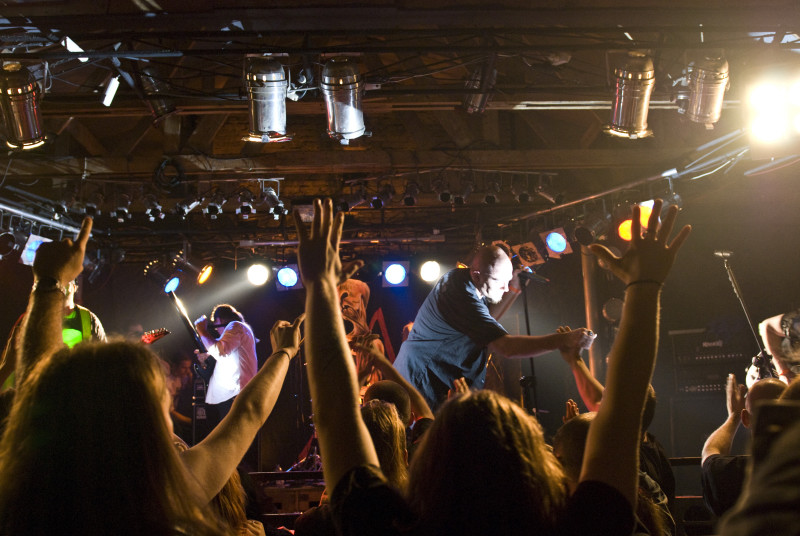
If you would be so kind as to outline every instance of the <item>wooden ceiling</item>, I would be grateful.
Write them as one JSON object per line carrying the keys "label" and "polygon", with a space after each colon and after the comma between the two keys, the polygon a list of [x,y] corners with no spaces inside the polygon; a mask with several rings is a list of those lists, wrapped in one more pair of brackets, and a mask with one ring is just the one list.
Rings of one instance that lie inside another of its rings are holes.
{"label": "wooden ceiling", "polygon": [[[23,63],[46,89],[40,106],[48,141],[42,148],[1,156],[0,212],[4,226],[22,214],[48,221],[54,205],[66,199],[73,208],[55,225],[76,226],[86,203],[98,203],[95,238],[100,247],[125,249],[127,261],[139,262],[186,247],[203,258],[278,254],[295,240],[291,216],[273,216],[262,203],[247,220],[234,212],[241,194],[258,198],[267,185],[278,189],[287,209],[327,195],[338,201],[364,200],[347,213],[347,248],[388,253],[436,250],[462,254],[477,242],[499,238],[522,242],[535,224],[557,225],[582,216],[587,202],[612,204],[635,189],[645,197],[670,186],[660,175],[673,168],[671,186],[680,191],[689,180],[720,165],[734,165],[747,145],[737,133],[743,126],[739,104],[746,72],[768,61],[793,59],[800,19],[796,2],[710,1],[697,8],[696,2],[618,1],[483,2],[405,1],[296,3],[196,0],[28,1],[4,7],[0,26],[1,58]],[[287,100],[287,130],[294,139],[285,143],[256,143],[242,140],[248,130],[248,102],[241,75],[247,54],[274,54],[288,70],[296,100]],[[611,68],[630,50],[644,51],[653,58],[657,78],[648,121],[654,137],[634,140],[607,137],[601,130],[609,120],[614,88]],[[358,63],[366,88],[363,100],[367,135],[343,145],[326,133],[326,108],[318,87],[321,69],[328,59],[345,54]],[[722,51],[730,64],[731,82],[720,122],[712,130],[691,122],[676,112],[687,62],[701,54]],[[464,99],[485,92],[490,96],[483,113],[466,113]],[[496,68],[496,84],[467,88],[472,75]],[[167,216],[151,222],[145,215],[145,200],[157,200]],[[144,69],[151,69],[162,91],[154,97],[141,83]],[[183,218],[173,212],[178,202],[199,197],[204,201]],[[101,103],[107,84],[117,76],[122,83],[110,107]],[[201,210],[215,196],[227,201],[215,220]],[[118,223],[109,212],[129,199],[132,218]],[[463,205],[439,201],[443,189],[454,195],[471,189]],[[157,121],[151,111],[158,98],[175,111]],[[563,194],[553,203],[534,193],[539,185]],[[67,35],[85,51],[70,53],[60,44]],[[412,207],[403,202],[409,183],[419,188]],[[374,196],[392,191],[380,210],[370,206]],[[496,194],[496,204],[483,202],[489,192]],[[516,196],[525,191],[531,200],[521,203]],[[720,138],[731,142],[706,147]]]}

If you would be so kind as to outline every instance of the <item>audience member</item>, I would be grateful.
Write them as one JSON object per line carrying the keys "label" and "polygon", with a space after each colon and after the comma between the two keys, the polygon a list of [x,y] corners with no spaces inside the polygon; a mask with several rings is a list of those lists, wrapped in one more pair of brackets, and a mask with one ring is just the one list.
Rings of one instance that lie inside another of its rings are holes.
{"label": "audience member", "polygon": [[758,402],[777,399],[786,388],[786,384],[775,378],[766,378],[755,382],[748,391],[744,385],[737,384],[735,374],[729,374],[726,384],[726,400],[728,416],[721,426],[711,433],[703,446],[702,455],[702,483],[704,502],[717,517],[721,516],[735,504],[741,492],[745,477],[745,470],[750,456],[744,455],[731,455],[730,451],[736,431],[740,423],[750,429],[753,412]]}
{"label": "audience member", "polygon": [[610,354],[608,380],[603,403],[589,431],[584,461],[576,492],[568,498],[565,475],[545,443],[540,425],[516,404],[493,392],[481,391],[455,397],[443,405],[412,464],[409,486],[409,504],[392,490],[379,469],[377,455],[358,410],[358,386],[341,321],[336,286],[357,270],[361,263],[341,264],[338,251],[343,221],[342,214],[334,215],[331,201],[317,202],[309,233],[296,212],[295,221],[298,228],[300,270],[306,290],[308,372],[318,434],[323,457],[326,482],[332,490],[333,514],[342,535],[438,534],[529,534],[558,532],[568,534],[630,534],[633,529],[633,509],[637,492],[637,462],[642,410],[655,359],[658,335],[658,310],[661,290],[676,254],[691,229],[687,226],[668,244],[678,207],[670,207],[659,229],[661,200],[654,204],[647,234],[642,235],[638,206],[634,208],[633,239],[630,248],[620,259],[603,246],[591,245],[591,251],[628,286],[619,334]]}
{"label": "audience member", "polygon": [[192,432],[192,419],[191,415],[193,387],[192,360],[188,355],[180,355],[169,362],[169,373],[166,380],[167,388],[171,398],[170,414],[173,424],[174,433],[185,441],[191,441]]}
{"label": "audience member", "polygon": [[762,321],[759,325],[759,332],[767,351],[772,357],[772,362],[776,370],[785,383],[789,383],[800,371],[800,309],[789,313],[773,316]]}
{"label": "audience member", "polygon": [[170,399],[158,357],[141,344],[122,341],[84,344],[64,349],[60,329],[66,284],[80,274],[92,221],[86,218],[76,241],[67,240],[42,244],[33,265],[35,283],[27,311],[17,369],[18,390],[0,447],[0,533],[34,535],[44,534],[127,535],[222,534],[215,518],[204,515],[202,509],[220,491],[273,407],[289,365],[299,346],[301,316],[292,324],[280,320],[272,329],[275,352],[239,396],[229,415],[204,441],[179,455],[173,446],[169,413]]}

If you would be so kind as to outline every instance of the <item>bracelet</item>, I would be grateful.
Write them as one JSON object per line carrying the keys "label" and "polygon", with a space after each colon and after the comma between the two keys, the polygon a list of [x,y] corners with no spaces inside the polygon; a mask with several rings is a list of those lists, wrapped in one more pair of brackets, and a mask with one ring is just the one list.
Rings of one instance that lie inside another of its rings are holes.
{"label": "bracelet", "polygon": [[290,362],[292,359],[292,357],[289,352],[284,349],[280,349],[273,353],[273,355],[276,355],[282,353],[286,355]]}
{"label": "bracelet", "polygon": [[56,278],[47,276],[39,278],[35,281],[31,292],[41,291],[39,292],[48,292],[57,291],[61,293],[66,297],[68,296],[69,292],[68,288],[61,284],[61,282]]}
{"label": "bracelet", "polygon": [[520,288],[509,286],[509,291],[515,294],[519,294],[522,292]]}
{"label": "bracelet", "polygon": [[663,282],[651,279],[641,279],[643,280],[639,280],[633,281],[627,284],[625,288],[626,290],[630,287],[634,285],[641,284],[655,284],[659,286],[663,286]]}

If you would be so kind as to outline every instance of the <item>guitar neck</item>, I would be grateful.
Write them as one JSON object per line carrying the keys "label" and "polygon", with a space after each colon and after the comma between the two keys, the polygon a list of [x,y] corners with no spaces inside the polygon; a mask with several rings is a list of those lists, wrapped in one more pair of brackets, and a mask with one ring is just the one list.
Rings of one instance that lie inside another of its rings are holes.
{"label": "guitar neck", "polygon": [[187,313],[182,303],[172,290],[168,294],[173,301],[176,308],[183,323],[190,335],[193,339],[195,346],[200,353],[207,353],[207,350],[200,336],[197,332],[193,323],[189,318]]}

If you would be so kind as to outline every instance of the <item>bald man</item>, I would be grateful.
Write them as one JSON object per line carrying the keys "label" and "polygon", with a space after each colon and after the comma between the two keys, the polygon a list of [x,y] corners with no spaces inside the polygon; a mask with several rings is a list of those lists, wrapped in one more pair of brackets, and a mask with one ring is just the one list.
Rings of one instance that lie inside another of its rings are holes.
{"label": "bald man", "polygon": [[457,268],[444,275],[430,293],[419,310],[408,338],[401,347],[394,365],[403,377],[418,389],[433,410],[445,401],[455,379],[463,377],[473,389],[483,389],[489,352],[508,358],[534,357],[553,350],[588,347],[593,339],[591,333],[583,328],[566,333],[557,333],[541,336],[509,335],[497,320],[521,291],[518,287],[510,286],[513,276],[512,263],[505,251],[498,246],[486,246],[479,249],[468,268]]}
{"label": "bald man", "polygon": [[731,374],[727,378],[726,389],[728,416],[725,422],[708,437],[702,449],[702,482],[704,499],[708,507],[719,517],[735,504],[740,494],[745,477],[745,471],[749,456],[739,455],[730,455],[731,446],[739,423],[749,429],[752,425],[753,413],[759,402],[778,399],[786,389],[786,384],[775,378],[760,379],[747,390],[745,386],[737,384],[735,376]]}

